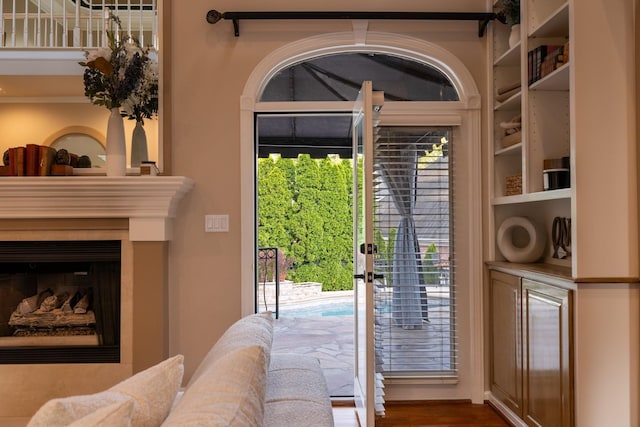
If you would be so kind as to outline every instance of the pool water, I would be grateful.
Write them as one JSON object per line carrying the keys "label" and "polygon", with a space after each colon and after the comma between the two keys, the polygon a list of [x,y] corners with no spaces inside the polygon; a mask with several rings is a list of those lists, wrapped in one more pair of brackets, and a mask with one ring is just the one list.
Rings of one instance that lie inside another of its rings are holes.
{"label": "pool water", "polygon": [[316,317],[353,315],[353,302],[350,298],[349,300],[338,300],[329,302],[297,304],[285,305],[280,307],[279,317],[295,318],[296,317],[307,317],[316,316]]}

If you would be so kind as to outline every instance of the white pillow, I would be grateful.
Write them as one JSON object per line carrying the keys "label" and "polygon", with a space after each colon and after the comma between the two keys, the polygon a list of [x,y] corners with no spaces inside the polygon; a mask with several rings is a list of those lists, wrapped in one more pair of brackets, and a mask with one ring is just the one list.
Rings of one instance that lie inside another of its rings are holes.
{"label": "white pillow", "polygon": [[243,317],[230,326],[225,332],[211,348],[190,379],[187,387],[190,387],[219,357],[236,350],[250,346],[259,345],[265,349],[265,354],[270,357],[273,335],[273,317],[271,311],[255,314]]}
{"label": "white pillow", "polygon": [[28,427],[49,427],[66,426],[106,406],[132,399],[134,408],[131,418],[131,424],[137,427],[156,426],[160,425],[168,413],[182,381],[184,370],[182,355],[177,355],[147,369],[121,382],[106,391],[89,395],[84,395],[53,399],[49,401],[39,409],[29,422]]}
{"label": "white pillow", "polygon": [[132,425],[139,426],[159,426],[168,414],[178,391],[181,385],[184,372],[183,355],[177,355],[145,370],[112,387],[108,391],[114,391],[130,397],[134,400],[134,411],[132,417]]}
{"label": "white pillow", "polygon": [[162,425],[164,427],[186,427],[191,426],[230,427],[263,426],[264,410],[264,403],[268,362],[268,357],[263,346],[258,345],[242,348],[220,357],[191,385],[187,388],[183,396]]}
{"label": "white pillow", "polygon": [[89,395],[81,395],[63,398],[59,398],[51,399],[42,406],[31,419],[28,424],[28,427],[60,427],[67,426],[80,419],[106,406],[113,404],[125,403],[132,400],[130,398],[120,393],[106,391]]}
{"label": "white pillow", "polygon": [[70,424],[69,427],[131,427],[131,417],[134,408],[134,404],[132,400],[128,399],[127,400],[109,405],[98,410]]}

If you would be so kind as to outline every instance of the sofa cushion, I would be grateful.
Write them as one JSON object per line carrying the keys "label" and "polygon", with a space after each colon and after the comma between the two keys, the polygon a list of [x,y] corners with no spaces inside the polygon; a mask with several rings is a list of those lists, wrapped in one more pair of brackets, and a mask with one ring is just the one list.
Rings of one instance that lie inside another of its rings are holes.
{"label": "sofa cushion", "polygon": [[257,345],[261,346],[265,349],[265,353],[269,358],[273,337],[273,317],[270,311],[246,316],[232,324],[211,348],[192,376],[187,385],[187,388],[191,386],[219,357],[241,348]]}
{"label": "sofa cushion", "polygon": [[133,401],[132,425],[139,426],[159,426],[166,417],[181,384],[184,370],[182,355],[177,355],[147,369],[127,379],[107,390],[99,393],[52,399],[43,405],[30,420],[28,427],[40,426],[45,427],[66,426],[82,418],[103,407],[129,400]]}
{"label": "sofa cushion", "polygon": [[133,401],[130,399],[126,399],[126,400],[106,406],[70,424],[69,427],[131,427],[131,418],[134,407]]}
{"label": "sofa cushion", "polygon": [[266,384],[266,375],[269,357],[262,345],[243,347],[215,359],[198,378],[186,388],[182,397],[164,422],[162,427],[175,426],[202,426],[219,427],[262,426],[264,415],[264,403]]}
{"label": "sofa cushion", "polygon": [[264,427],[289,426],[307,425],[317,427],[333,427],[333,415],[328,387],[318,360],[312,357],[295,354],[272,354],[267,379],[267,389],[265,399]]}

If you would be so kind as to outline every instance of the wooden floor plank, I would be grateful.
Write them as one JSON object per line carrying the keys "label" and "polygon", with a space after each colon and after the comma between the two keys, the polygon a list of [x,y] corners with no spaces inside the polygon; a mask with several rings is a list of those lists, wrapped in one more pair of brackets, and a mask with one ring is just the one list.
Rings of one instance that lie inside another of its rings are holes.
{"label": "wooden floor plank", "polygon": [[[421,427],[425,426],[436,427],[506,427],[510,426],[489,404],[475,404],[459,402],[430,402],[389,402],[385,403],[386,415],[376,420],[376,427]],[[358,427],[358,422],[355,413],[355,408],[343,405],[334,407],[334,417],[335,427]]]}

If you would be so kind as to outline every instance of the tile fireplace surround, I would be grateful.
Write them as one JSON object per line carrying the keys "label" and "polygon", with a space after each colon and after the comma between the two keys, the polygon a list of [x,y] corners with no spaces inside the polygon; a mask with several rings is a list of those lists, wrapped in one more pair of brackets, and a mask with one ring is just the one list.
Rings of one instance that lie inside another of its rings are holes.
{"label": "tile fireplace surround", "polygon": [[121,240],[121,348],[120,363],[67,364],[22,364],[0,365],[1,388],[0,393],[0,424],[3,417],[29,417],[47,400],[55,396],[90,393],[101,390],[167,357],[166,303],[168,242],[172,239],[172,222],[181,199],[194,185],[190,178],[173,176],[129,176],[125,177],[76,176],[72,177],[8,177],[0,179],[0,241],[84,240]]}

